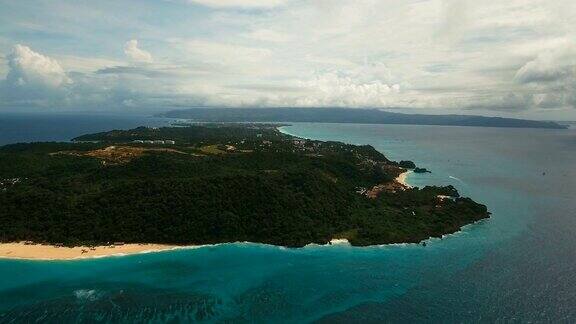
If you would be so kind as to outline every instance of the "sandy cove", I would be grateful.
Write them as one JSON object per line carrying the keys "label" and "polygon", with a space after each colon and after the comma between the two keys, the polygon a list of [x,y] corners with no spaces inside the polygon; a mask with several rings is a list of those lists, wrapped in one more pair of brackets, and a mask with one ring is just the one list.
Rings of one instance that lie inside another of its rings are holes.
{"label": "sandy cove", "polygon": [[408,184],[407,184],[406,180],[409,173],[411,173],[411,171],[407,171],[402,173],[394,180],[397,182],[409,188],[411,188],[413,187]]}
{"label": "sandy cove", "polygon": [[89,247],[80,246],[78,247],[62,247],[50,245],[34,244],[25,244],[23,241],[18,243],[0,243],[0,258],[38,260],[63,260],[84,259],[119,255],[125,255],[152,252],[171,250],[181,248],[181,246],[157,244],[131,244]]}

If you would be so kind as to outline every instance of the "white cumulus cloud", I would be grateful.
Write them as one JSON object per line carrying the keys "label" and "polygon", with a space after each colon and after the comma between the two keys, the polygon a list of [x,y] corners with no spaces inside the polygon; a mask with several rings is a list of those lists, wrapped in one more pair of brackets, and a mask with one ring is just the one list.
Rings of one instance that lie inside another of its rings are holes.
{"label": "white cumulus cloud", "polygon": [[576,75],[576,44],[567,43],[569,44],[564,44],[554,49],[543,52],[534,59],[528,62],[518,70],[515,77],[516,81],[523,83],[529,83],[550,82],[555,81]]}
{"label": "white cumulus cloud", "polygon": [[149,63],[153,61],[153,59],[152,55],[148,52],[138,47],[138,40],[134,39],[127,42],[126,43],[124,48],[124,52],[128,58],[136,62],[140,62]]}
{"label": "white cumulus cloud", "polygon": [[528,62],[519,69],[515,76],[515,81],[527,88],[533,95],[535,105],[541,108],[576,107],[576,44],[567,42],[557,47],[546,51],[540,54],[534,59]]}
{"label": "white cumulus cloud", "polygon": [[376,79],[370,80],[362,80],[352,75],[347,75],[336,72],[329,72],[317,76],[314,80],[304,82],[302,85],[312,91],[312,94],[302,97],[297,100],[297,105],[302,106],[331,106],[354,107],[376,107],[385,106],[391,103],[392,96],[399,93],[401,88],[399,84],[387,84],[380,80]]}
{"label": "white cumulus cloud", "polygon": [[7,58],[8,71],[5,79],[0,81],[0,103],[3,105],[25,105],[48,106],[65,98],[69,87],[73,82],[67,75],[59,63],[55,60],[49,57],[36,52],[26,46],[17,44]]}
{"label": "white cumulus cloud", "polygon": [[70,81],[63,69],[57,61],[36,52],[26,46],[18,44],[14,48],[11,54],[8,55],[8,64],[9,70],[6,80],[10,86],[20,87],[40,87],[57,88]]}

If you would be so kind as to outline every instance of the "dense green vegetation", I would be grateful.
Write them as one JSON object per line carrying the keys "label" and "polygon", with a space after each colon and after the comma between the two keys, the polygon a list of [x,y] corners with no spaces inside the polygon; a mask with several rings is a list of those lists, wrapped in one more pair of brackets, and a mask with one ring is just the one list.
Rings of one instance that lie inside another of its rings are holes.
{"label": "dense green vegetation", "polygon": [[[248,241],[290,246],[302,246],[312,242],[325,243],[335,237],[346,237],[355,245],[364,245],[403,242],[418,242],[426,238],[456,231],[462,226],[489,216],[486,207],[459,196],[453,187],[431,187],[402,190],[384,190],[373,200],[363,193],[375,185],[391,183],[404,170],[371,147],[299,139],[279,133],[272,125],[207,125],[153,129],[144,127],[126,131],[117,131],[81,136],[75,140],[92,142],[16,144],[0,147],[0,242],[27,240],[46,243],[62,243],[67,245],[102,244],[117,241],[140,243],[202,244],[236,241]],[[174,140],[175,144],[150,144],[133,142],[142,140]],[[442,199],[438,195],[452,197]]]}

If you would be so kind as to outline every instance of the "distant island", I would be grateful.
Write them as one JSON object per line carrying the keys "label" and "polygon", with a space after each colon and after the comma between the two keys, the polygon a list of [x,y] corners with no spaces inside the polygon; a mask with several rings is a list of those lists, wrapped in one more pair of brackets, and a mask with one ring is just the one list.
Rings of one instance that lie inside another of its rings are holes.
{"label": "distant island", "polygon": [[346,239],[354,246],[409,242],[413,243],[455,232],[465,225],[489,217],[488,207],[461,196],[452,186],[412,188],[398,180],[408,169],[418,168],[412,161],[392,162],[372,147],[304,139],[280,133],[276,125],[258,124],[208,124],[201,126],[151,128],[143,127],[80,136],[71,143],[49,142],[5,145],[0,150],[0,242],[28,242],[70,247],[135,244],[192,245],[245,241],[293,247],[301,247],[311,243],[326,244],[335,239]]}
{"label": "distant island", "polygon": [[338,123],[383,124],[428,125],[461,126],[498,127],[525,128],[567,129],[568,126],[549,121],[540,121],[495,117],[488,117],[468,115],[433,115],[396,113],[373,109],[331,108],[192,108],[188,109],[174,110],[156,115],[162,117],[189,119],[199,122],[305,122]]}

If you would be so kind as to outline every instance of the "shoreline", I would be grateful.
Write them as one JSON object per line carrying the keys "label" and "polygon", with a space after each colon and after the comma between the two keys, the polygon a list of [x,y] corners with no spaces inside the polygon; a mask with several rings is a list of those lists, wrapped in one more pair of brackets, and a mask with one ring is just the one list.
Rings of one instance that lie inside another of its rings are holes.
{"label": "shoreline", "polygon": [[26,244],[23,242],[16,242],[12,243],[0,243],[0,259],[23,260],[63,261],[99,258],[117,256],[122,256],[166,251],[184,248],[193,248],[196,246],[184,246],[161,244],[133,244],[113,245],[90,247],[83,246],[73,247],[62,247],[53,245],[33,244]]}
{"label": "shoreline", "polygon": [[[412,188],[414,187],[407,183],[407,176],[413,172],[414,171],[408,170],[399,175],[395,180],[398,183],[402,185],[407,188]],[[289,132],[284,128],[287,126],[292,126],[290,125],[283,125],[275,128],[281,133],[292,137],[308,139],[309,138],[303,137]]]}
{"label": "shoreline", "polygon": [[[55,261],[60,261],[89,260],[99,258],[104,258],[126,256],[149,253],[164,252],[185,249],[192,249],[223,244],[238,243],[248,243],[270,245],[272,244],[249,242],[233,242],[199,245],[184,245],[141,243],[134,243],[111,245],[96,246],[92,247],[86,246],[68,247],[53,245],[34,243],[22,241],[20,242],[0,243],[0,260]],[[377,244],[366,246],[354,246],[346,239],[333,239],[323,244],[308,244],[302,248],[310,246],[335,246],[366,247],[387,247],[411,245],[420,245],[424,242],[430,241],[436,239],[443,239],[463,232],[469,226],[485,220],[485,218],[462,226],[456,232],[443,234],[441,237],[429,237],[419,242],[406,242],[382,244]],[[414,172],[411,170],[407,170],[398,175],[393,181],[405,188],[414,188],[407,181],[408,175]],[[280,133],[297,138],[305,138],[288,132],[284,128],[291,125],[282,125],[276,128]],[[278,245],[272,245],[283,249],[287,247]]]}
{"label": "shoreline", "polygon": [[395,181],[408,188],[412,188],[412,186],[411,185],[407,183],[407,176],[413,171],[406,171],[402,173],[395,179]]}
{"label": "shoreline", "polygon": [[[19,260],[24,261],[75,261],[90,260],[104,258],[129,256],[141,254],[165,252],[187,249],[192,249],[229,244],[236,244],[240,243],[262,245],[276,247],[282,250],[291,249],[284,246],[244,241],[231,242],[199,245],[181,245],[151,244],[147,243],[118,245],[114,247],[106,246],[96,246],[94,251],[87,247],[81,246],[73,248],[39,244],[24,244],[24,242],[10,243],[0,243],[0,261],[6,260],[11,261]],[[346,247],[363,249],[366,248],[388,248],[412,246],[422,247],[427,245],[421,243],[434,243],[452,237],[456,237],[464,234],[475,225],[488,220],[489,219],[481,219],[472,223],[461,226],[457,231],[450,233],[443,234],[439,237],[429,237],[418,242],[401,242],[395,243],[377,244],[365,246],[354,246],[346,239],[332,239],[324,244],[311,243],[297,249],[305,249],[311,247]],[[81,253],[83,249],[89,251],[85,253]]]}

